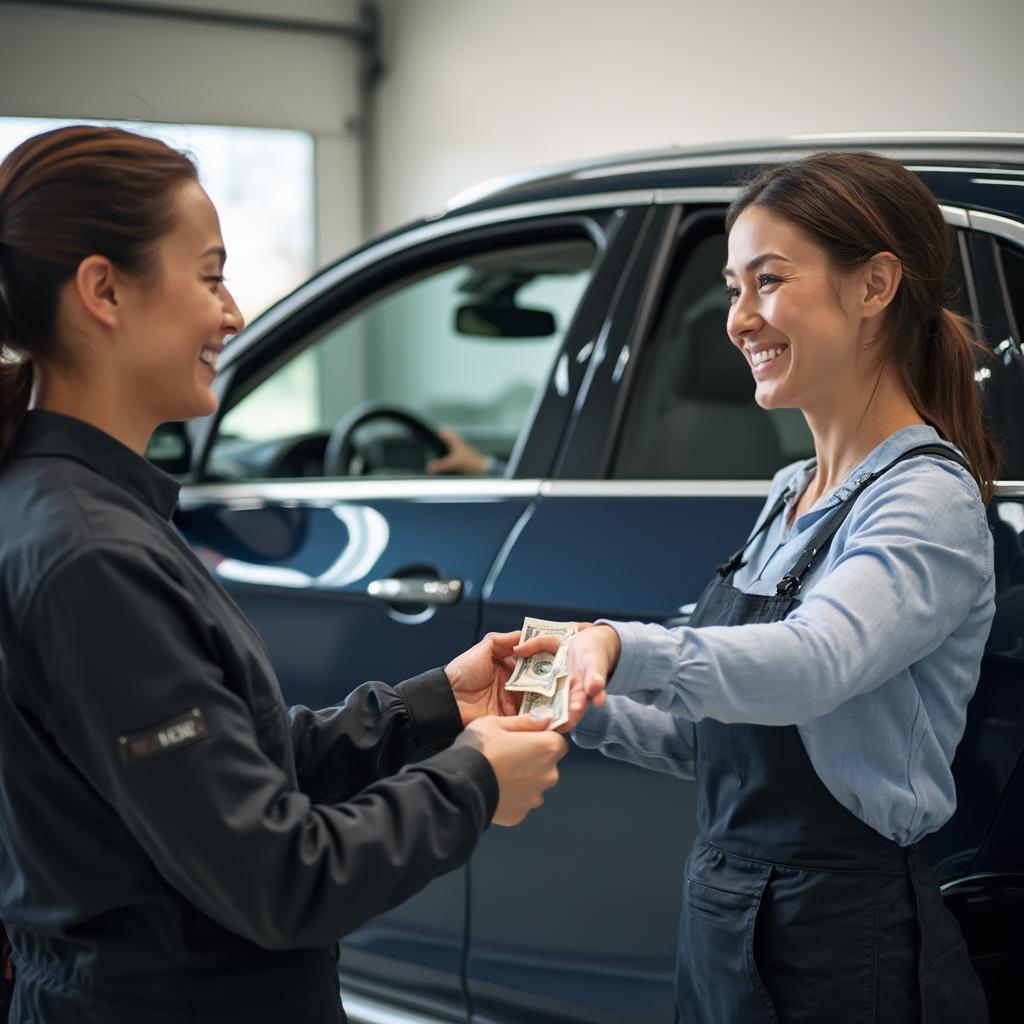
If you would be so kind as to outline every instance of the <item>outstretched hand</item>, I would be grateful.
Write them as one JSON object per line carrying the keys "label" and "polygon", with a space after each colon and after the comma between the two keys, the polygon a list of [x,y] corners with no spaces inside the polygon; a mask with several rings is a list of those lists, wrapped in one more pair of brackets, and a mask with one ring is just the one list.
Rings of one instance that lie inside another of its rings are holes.
{"label": "outstretched hand", "polygon": [[[574,728],[590,706],[602,707],[606,699],[605,686],[618,661],[621,648],[619,637],[613,628],[603,625],[595,626],[590,623],[577,623],[577,633],[569,640],[566,659],[570,687],[569,700],[569,720],[556,731],[567,732]],[[538,650],[546,650],[554,654],[560,645],[557,637],[541,636],[525,645],[512,649],[515,656],[527,656]]]}
{"label": "outstretched hand", "polygon": [[494,715],[506,716],[519,714],[522,693],[506,691],[505,687],[515,667],[517,658],[528,656],[548,648],[541,642],[548,638],[537,637],[517,647],[522,631],[517,630],[507,633],[489,633],[478,643],[444,667],[456,699],[464,727],[483,716]]}

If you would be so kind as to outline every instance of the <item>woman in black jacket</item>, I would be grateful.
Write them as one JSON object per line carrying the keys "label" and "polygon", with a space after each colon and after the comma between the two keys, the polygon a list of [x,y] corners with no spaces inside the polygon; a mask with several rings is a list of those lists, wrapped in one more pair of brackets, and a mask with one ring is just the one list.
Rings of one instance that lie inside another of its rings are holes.
{"label": "woman in black jacket", "polygon": [[514,710],[503,692],[518,634],[492,635],[448,665],[398,685],[365,684],[339,706],[322,711],[285,707],[260,637],[180,537],[172,522],[179,485],[142,457],[158,424],[212,414],[217,355],[243,320],[223,280],[225,252],[216,214],[190,160],[159,142],[115,129],[76,126],[26,141],[0,165],[0,478],[0,912],[11,938],[17,972],[13,1020],[118,1024],[343,1021],[337,981],[337,938],[465,861],[489,821],[516,824],[554,783],[566,742],[529,718],[501,718]]}

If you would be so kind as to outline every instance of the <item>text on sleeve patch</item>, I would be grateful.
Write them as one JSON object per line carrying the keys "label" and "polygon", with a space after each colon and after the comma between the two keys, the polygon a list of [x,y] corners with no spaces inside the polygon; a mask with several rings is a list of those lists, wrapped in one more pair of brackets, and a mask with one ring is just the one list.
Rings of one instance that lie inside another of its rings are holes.
{"label": "text on sleeve patch", "polygon": [[122,762],[127,765],[154,755],[179,748],[201,740],[207,735],[207,727],[202,712],[196,707],[160,725],[148,730],[127,736],[120,736],[118,740]]}

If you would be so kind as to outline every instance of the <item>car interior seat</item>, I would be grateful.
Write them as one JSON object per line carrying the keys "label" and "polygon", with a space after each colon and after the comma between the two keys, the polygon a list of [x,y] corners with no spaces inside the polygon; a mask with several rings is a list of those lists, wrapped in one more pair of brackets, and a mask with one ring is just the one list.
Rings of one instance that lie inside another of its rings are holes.
{"label": "car interior seat", "polygon": [[675,366],[659,365],[658,374],[666,373],[669,392],[641,436],[627,439],[618,464],[628,463],[628,475],[635,478],[718,479],[767,479],[786,462],[771,418],[753,400],[754,387],[748,363],[730,342],[724,328],[723,310],[711,307],[699,313],[672,344],[681,357]]}

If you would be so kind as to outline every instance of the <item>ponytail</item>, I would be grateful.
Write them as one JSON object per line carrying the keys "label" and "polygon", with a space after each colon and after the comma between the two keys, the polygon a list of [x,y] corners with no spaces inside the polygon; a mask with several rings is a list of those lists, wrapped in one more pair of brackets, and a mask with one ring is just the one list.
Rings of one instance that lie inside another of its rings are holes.
{"label": "ponytail", "polygon": [[[19,357],[5,348],[4,343],[13,341],[14,330],[7,304],[7,276],[4,271],[3,242],[0,238],[0,466],[7,460],[17,428],[29,404],[34,376],[31,360],[27,357]],[[0,227],[3,219],[0,207]]]}
{"label": "ponytail", "polygon": [[31,359],[9,359],[0,357],[0,466],[7,460],[16,430],[29,405],[33,382],[33,371]]}
{"label": "ponytail", "polygon": [[902,363],[903,384],[912,403],[919,413],[943,438],[957,447],[967,459],[986,506],[992,496],[1000,462],[999,449],[984,425],[981,395],[975,378],[978,358],[991,358],[988,349],[973,337],[965,318],[946,307],[941,307],[925,326],[923,341],[916,361]]}

